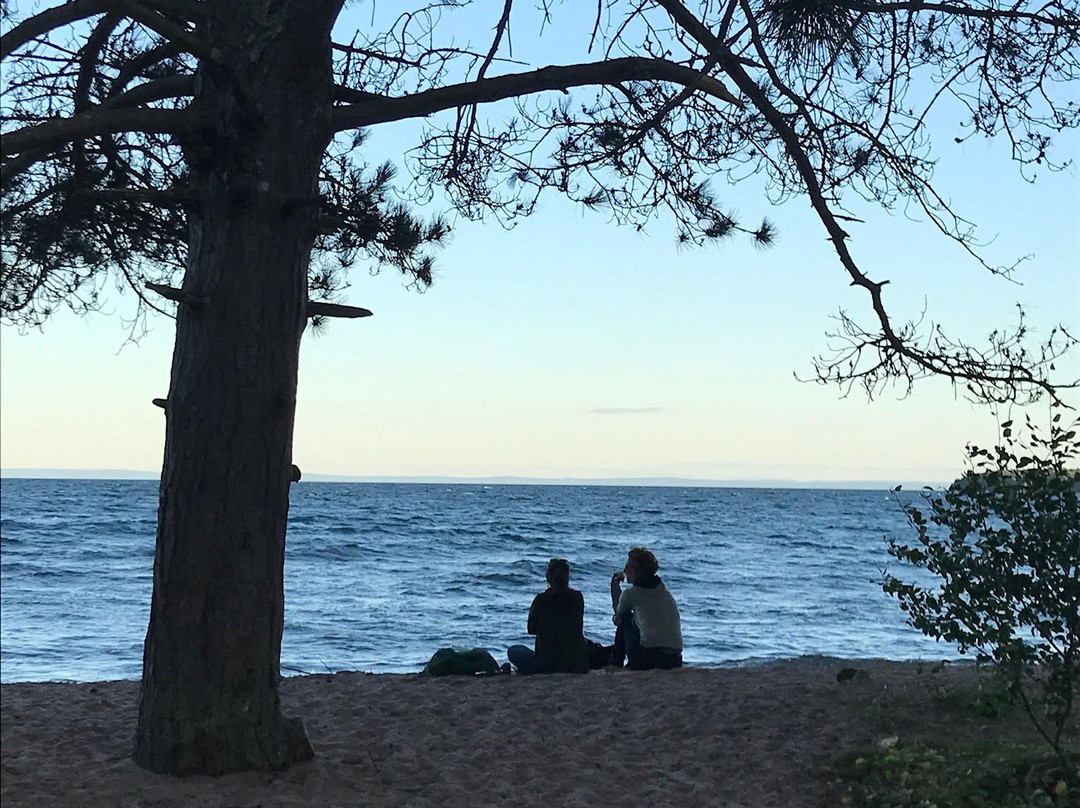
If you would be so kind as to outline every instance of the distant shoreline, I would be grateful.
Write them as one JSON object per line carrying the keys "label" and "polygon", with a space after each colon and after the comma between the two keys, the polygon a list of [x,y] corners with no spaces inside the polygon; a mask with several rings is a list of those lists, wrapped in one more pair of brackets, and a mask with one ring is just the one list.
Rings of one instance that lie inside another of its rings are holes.
{"label": "distant shoreline", "polygon": [[[899,484],[905,489],[916,490],[928,485],[938,489],[947,484],[940,481],[922,482],[866,479],[848,480],[795,480],[764,478],[758,479],[708,479],[665,477],[632,477],[592,478],[583,477],[549,478],[505,476],[471,477],[437,476],[358,476],[305,473],[302,482],[370,484],[504,485],[639,487],[806,489],[890,490]],[[160,473],[141,470],[117,469],[74,469],[0,468],[0,478],[8,479],[133,480],[158,480]]]}

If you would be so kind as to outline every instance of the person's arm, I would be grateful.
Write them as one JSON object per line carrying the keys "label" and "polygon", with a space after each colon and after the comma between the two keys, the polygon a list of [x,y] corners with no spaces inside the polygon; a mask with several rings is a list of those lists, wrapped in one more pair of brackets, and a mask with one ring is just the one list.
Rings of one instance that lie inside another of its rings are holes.
{"label": "person's arm", "polygon": [[621,596],[615,606],[615,613],[613,617],[613,623],[617,626],[621,624],[623,620],[633,612],[633,588],[621,592]]}
{"label": "person's arm", "polygon": [[612,575],[610,586],[610,590],[612,601],[612,610],[617,612],[619,603],[622,593],[621,584],[625,577],[624,572],[618,571]]}
{"label": "person's arm", "polygon": [[538,595],[534,600],[530,608],[527,623],[527,633],[530,635],[536,635],[537,631],[538,617],[537,613],[540,596]]}

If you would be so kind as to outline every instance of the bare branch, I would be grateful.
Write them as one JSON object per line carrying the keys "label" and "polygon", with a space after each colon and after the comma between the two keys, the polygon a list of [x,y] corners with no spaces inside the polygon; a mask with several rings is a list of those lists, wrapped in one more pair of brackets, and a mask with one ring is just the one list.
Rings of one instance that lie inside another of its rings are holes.
{"label": "bare branch", "polygon": [[111,0],[111,5],[121,10],[134,20],[162,36],[172,44],[202,59],[212,60],[213,56],[203,40],[192,31],[179,25],[157,11],[133,0]]}
{"label": "bare branch", "polygon": [[308,301],[306,305],[306,313],[308,317],[362,318],[372,316],[373,312],[365,308],[332,303],[321,301]]}
{"label": "bare branch", "polygon": [[96,108],[103,109],[111,109],[133,107],[170,98],[190,97],[194,95],[195,87],[195,75],[181,75],[166,76],[166,77],[142,83],[123,93],[110,97]]}
{"label": "bare branch", "polygon": [[194,308],[198,308],[207,302],[204,298],[191,294],[181,289],[162,284],[153,283],[144,284],[147,289],[171,301],[181,304],[187,305]]}
{"label": "bare branch", "polygon": [[[136,106],[166,99],[193,95],[195,78],[189,75],[175,75],[143,83],[124,93],[108,98],[101,104],[92,109],[96,110],[115,109]],[[5,157],[0,174],[0,188],[6,189],[12,180],[39,162],[48,159],[53,152],[67,140],[47,147],[39,148],[30,148],[12,157]]]}
{"label": "bare branch", "polygon": [[898,11],[927,12],[936,12],[958,17],[969,17],[993,20],[1008,19],[1022,20],[1052,27],[1059,27],[1069,29],[1080,29],[1080,19],[1074,14],[1070,16],[1064,13],[1059,16],[1051,14],[1024,12],[1013,8],[979,8],[964,4],[925,2],[921,0],[905,0],[901,2],[865,2],[858,0],[847,0],[844,5],[850,9],[873,14],[890,14]]}
{"label": "bare branch", "polygon": [[[91,107],[90,90],[97,71],[97,64],[102,49],[113,32],[121,21],[121,16],[110,11],[100,19],[81,50],[79,56],[79,67],[73,102],[73,115],[77,116],[86,112]],[[86,170],[85,147],[84,140],[75,140],[72,157],[74,185],[78,187],[84,184]]]}
{"label": "bare branch", "polygon": [[[600,61],[542,67],[513,63],[509,26],[533,11],[507,0],[477,10],[485,41],[478,51],[445,19],[466,3],[436,0],[372,15],[348,45],[335,45],[321,29],[309,45],[331,61],[333,73],[297,74],[319,92],[334,92],[333,131],[355,130],[329,143],[315,194],[301,193],[294,204],[318,208],[305,232],[313,237],[308,296],[335,306],[351,266],[397,267],[419,287],[431,283],[434,248],[450,231],[445,221],[418,218],[415,207],[442,197],[467,218],[493,217],[507,227],[533,210],[542,194],[552,192],[636,229],[670,213],[680,244],[706,245],[742,231],[764,246],[775,237],[771,222],[747,228],[723,200],[728,185],[760,176],[769,203],[808,198],[852,284],[864,289],[874,313],[864,329],[844,313],[828,340],[835,359],[816,360],[817,380],[865,387],[870,395],[886,384],[941,374],[985,400],[1015,399],[1069,388],[1051,362],[1077,340],[1060,328],[1041,354],[1026,347],[1025,325],[971,345],[949,337],[934,322],[907,322],[883,300],[886,281],[873,280],[873,263],[853,257],[846,228],[865,217],[861,202],[893,212],[908,210],[968,251],[986,269],[1008,275],[1011,262],[984,260],[974,225],[951,207],[948,193],[935,182],[935,138],[946,112],[957,125],[958,143],[974,135],[1005,139],[1025,177],[1068,164],[1051,150],[1056,134],[1079,127],[1080,27],[1076,0],[767,0],[633,0],[625,4],[597,2],[585,18],[563,17]],[[197,137],[204,124],[231,145],[245,146],[259,136],[256,116],[203,118],[194,96],[196,62],[217,61],[205,74],[208,109],[222,92],[226,110],[250,97],[276,97],[276,89],[247,93],[242,45],[272,20],[245,19],[239,7],[196,0],[74,0],[24,23],[5,36],[5,128],[14,129],[2,142],[6,251],[22,274],[3,277],[4,305],[33,325],[67,299],[80,311],[97,307],[102,276],[114,275],[146,294],[145,280],[176,288],[201,170],[217,171],[215,144]],[[367,166],[362,159],[366,126],[439,114],[405,156],[414,176],[398,186],[393,165]],[[545,40],[565,35],[549,0],[542,0],[536,18]],[[291,7],[302,17],[312,5]]]}
{"label": "bare branch", "polygon": [[110,7],[110,0],[73,0],[62,5],[49,9],[25,20],[0,37],[0,59],[6,58],[10,53],[41,35],[79,20],[102,13]]}
{"label": "bare branch", "polygon": [[722,83],[695,70],[666,60],[634,57],[566,66],[551,66],[527,73],[514,74],[442,87],[402,97],[382,97],[377,101],[336,108],[333,127],[338,131],[409,118],[422,117],[445,110],[481,103],[488,103],[546,91],[566,91],[573,87],[596,85],[613,85],[621,82],[654,80],[671,82],[700,90],[708,95],[741,108],[743,103],[728,91]]}
{"label": "bare branch", "polygon": [[84,192],[87,196],[105,201],[120,201],[135,202],[154,205],[161,207],[175,207],[188,204],[195,200],[196,196],[193,192],[178,189],[170,190],[140,189],[134,188],[110,188],[106,189],[89,190]]}
{"label": "bare branch", "polygon": [[[848,235],[840,225],[823,191],[817,174],[797,134],[783,114],[774,106],[758,83],[748,75],[726,46],[678,0],[657,0],[680,26],[719,59],[726,73],[783,140],[789,157],[793,161],[814,209],[826,230],[840,261],[855,285],[867,290],[881,330],[879,338],[862,331],[845,318],[845,329],[853,344],[852,359],[844,371],[826,380],[850,382],[862,376],[868,392],[872,392],[872,382],[885,376],[914,378],[911,371],[903,369],[906,360],[929,374],[944,376],[956,382],[966,382],[975,396],[985,399],[996,394],[1014,400],[1023,388],[1044,391],[1055,401],[1059,400],[1056,390],[1063,386],[1054,386],[1036,372],[1040,364],[1027,362],[1023,352],[1014,357],[1023,330],[1013,339],[992,339],[988,352],[976,352],[968,346],[940,338],[924,350],[913,344],[914,331],[899,333],[895,330],[882,301],[882,290],[887,282],[873,282],[857,265],[847,246]],[[878,351],[879,359],[871,369],[860,372],[855,369],[864,347]]]}
{"label": "bare branch", "polygon": [[41,35],[74,22],[111,10],[121,11],[132,19],[161,35],[175,45],[201,58],[209,58],[210,54],[202,40],[191,31],[170,20],[158,11],[134,0],[72,0],[63,4],[40,13],[24,21],[0,38],[0,59],[5,58],[17,49]]}
{"label": "bare branch", "polygon": [[113,109],[98,107],[76,117],[49,121],[17,130],[5,135],[2,140],[2,153],[4,158],[31,151],[50,150],[78,139],[99,135],[133,131],[170,134],[180,134],[194,130],[200,122],[200,118],[193,110],[153,109],[148,108],[126,109]]}

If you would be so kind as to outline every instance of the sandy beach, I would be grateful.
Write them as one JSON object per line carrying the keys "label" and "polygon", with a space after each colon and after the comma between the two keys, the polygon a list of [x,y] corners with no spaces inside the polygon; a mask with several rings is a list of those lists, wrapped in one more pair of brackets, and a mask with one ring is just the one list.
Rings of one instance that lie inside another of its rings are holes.
{"label": "sandy beach", "polygon": [[[281,773],[245,773],[218,777],[169,778],[142,771],[128,759],[139,691],[137,682],[3,684],[2,689],[2,801],[4,808],[57,806],[95,808],[313,808],[317,806],[556,806],[603,806],[621,803],[679,808],[837,805],[840,798],[829,769],[843,755],[895,736],[898,744],[939,743],[989,732],[1029,737],[1023,717],[991,725],[954,710],[949,697],[975,682],[971,666],[949,665],[942,671],[910,663],[806,658],[753,667],[640,672],[596,671],[586,675],[459,677],[342,673],[288,678],[281,687],[284,712],[304,717],[318,757]],[[864,673],[849,681],[837,682],[837,672],[851,665]]]}

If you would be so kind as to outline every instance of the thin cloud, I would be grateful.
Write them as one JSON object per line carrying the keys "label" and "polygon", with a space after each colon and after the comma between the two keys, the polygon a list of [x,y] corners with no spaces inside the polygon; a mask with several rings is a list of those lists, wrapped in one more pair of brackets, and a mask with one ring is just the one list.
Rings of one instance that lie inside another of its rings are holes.
{"label": "thin cloud", "polygon": [[651,406],[653,407],[606,407],[589,410],[587,414],[612,415],[631,415],[662,412],[671,409],[670,407]]}

